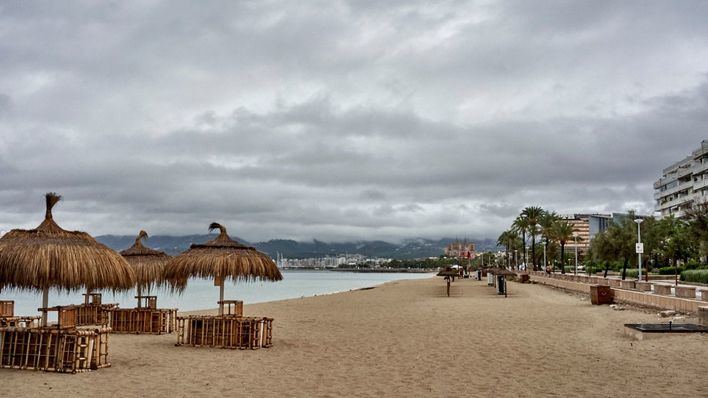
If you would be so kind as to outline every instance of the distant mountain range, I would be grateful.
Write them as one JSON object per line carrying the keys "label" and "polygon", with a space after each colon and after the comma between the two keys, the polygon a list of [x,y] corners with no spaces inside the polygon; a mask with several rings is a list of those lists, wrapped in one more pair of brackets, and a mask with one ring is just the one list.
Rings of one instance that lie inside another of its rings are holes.
{"label": "distant mountain range", "polygon": [[[278,253],[287,258],[314,258],[344,254],[358,254],[368,257],[378,257],[400,259],[408,259],[438,256],[442,254],[446,245],[456,240],[449,238],[444,238],[437,240],[418,238],[405,240],[401,243],[393,243],[382,241],[364,241],[337,243],[329,243],[317,240],[306,242],[301,242],[293,240],[273,239],[266,242],[250,242],[234,237],[238,241],[257,248],[275,258]],[[145,243],[150,247],[164,251],[169,254],[174,255],[186,250],[191,243],[202,242],[213,239],[216,235],[196,235],[178,236],[156,235],[150,237]],[[103,235],[95,238],[100,242],[116,250],[122,250],[132,246],[135,236]],[[486,250],[497,250],[495,241],[488,239],[481,240],[470,240],[476,243],[477,251]]]}

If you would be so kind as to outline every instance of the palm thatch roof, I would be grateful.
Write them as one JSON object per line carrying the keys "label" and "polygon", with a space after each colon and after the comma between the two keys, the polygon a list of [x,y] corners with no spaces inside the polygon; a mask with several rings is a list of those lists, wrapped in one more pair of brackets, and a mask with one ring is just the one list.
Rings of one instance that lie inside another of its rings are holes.
{"label": "palm thatch roof", "polygon": [[171,257],[162,251],[152,249],[147,247],[142,244],[142,239],[149,237],[145,231],[141,230],[137,236],[134,243],[131,247],[120,252],[120,253],[134,270],[136,279],[136,285],[140,288],[148,289],[153,286],[160,286],[164,281],[163,275],[165,266],[167,262]]}
{"label": "palm thatch roof", "polygon": [[237,280],[260,280],[277,281],[282,280],[282,276],[275,262],[267,255],[258,251],[254,248],[243,245],[230,238],[225,227],[217,223],[213,223],[209,226],[209,230],[219,229],[221,233],[214,239],[202,244],[192,244],[188,250],[168,261],[165,271],[165,279],[176,288],[180,289],[178,285],[180,281],[193,277]]}
{"label": "palm thatch roof", "polygon": [[64,230],[54,222],[52,215],[52,207],[62,198],[54,193],[45,194],[46,202],[45,220],[36,228],[28,230],[14,229],[0,238],[0,289],[8,287],[21,289],[40,290],[51,287],[69,290],[75,290],[85,287],[91,290],[108,288],[116,290],[132,288],[135,278],[133,270],[119,254],[96,240],[85,232]]}
{"label": "palm thatch roof", "polygon": [[506,269],[500,268],[490,268],[489,267],[488,272],[493,274],[495,275],[514,276],[516,276],[516,273],[512,271]]}
{"label": "palm thatch roof", "polygon": [[436,276],[441,276],[445,277],[450,276],[459,276],[459,272],[458,270],[448,269],[443,269],[438,272]]}

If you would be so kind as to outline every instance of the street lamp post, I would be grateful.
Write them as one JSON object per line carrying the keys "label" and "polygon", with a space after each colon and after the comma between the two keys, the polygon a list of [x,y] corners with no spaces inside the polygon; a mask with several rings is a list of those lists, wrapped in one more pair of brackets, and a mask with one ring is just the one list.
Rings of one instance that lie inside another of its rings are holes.
{"label": "street lamp post", "polygon": [[577,275],[578,261],[578,235],[573,235],[574,240],[575,244],[574,243],[575,251],[575,264],[574,275]]}
{"label": "street lamp post", "polygon": [[528,263],[528,254],[529,246],[526,246],[525,248],[525,252],[524,261],[525,259],[524,266],[524,270],[527,270],[528,268],[527,261]]}
{"label": "street lamp post", "polygon": [[638,258],[638,280],[641,281],[642,279],[642,265],[641,258],[643,251],[643,246],[641,242],[641,230],[640,226],[643,221],[643,219],[638,218],[633,221],[637,224],[638,242],[636,250]]}
{"label": "street lamp post", "polygon": [[543,250],[544,262],[544,266],[542,271],[545,271],[547,267],[547,262],[546,253],[547,243],[545,240],[543,243]]}
{"label": "street lamp post", "polygon": [[514,257],[515,269],[519,270],[518,269],[518,259],[517,254],[518,256],[518,250],[516,249],[514,249]]}

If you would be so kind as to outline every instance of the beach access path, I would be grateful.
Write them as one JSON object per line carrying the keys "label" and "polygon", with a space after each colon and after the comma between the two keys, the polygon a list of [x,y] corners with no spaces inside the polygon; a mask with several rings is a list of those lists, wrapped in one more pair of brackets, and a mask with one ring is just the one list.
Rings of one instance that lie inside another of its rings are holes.
{"label": "beach access path", "polygon": [[3,392],[16,396],[131,396],[182,397],[190,396],[307,397],[416,397],[637,396],[708,396],[708,336],[697,334],[636,341],[623,335],[623,323],[659,322],[656,313],[635,310],[615,311],[606,306],[592,306],[587,298],[539,285],[509,283],[509,297],[498,296],[484,281],[458,280],[452,284],[451,298],[445,296],[445,284],[441,278],[391,282],[373,289],[245,306],[245,315],[274,317],[274,348],[251,351],[175,347],[176,336],[112,335],[110,345],[111,368],[75,375],[0,369]]}

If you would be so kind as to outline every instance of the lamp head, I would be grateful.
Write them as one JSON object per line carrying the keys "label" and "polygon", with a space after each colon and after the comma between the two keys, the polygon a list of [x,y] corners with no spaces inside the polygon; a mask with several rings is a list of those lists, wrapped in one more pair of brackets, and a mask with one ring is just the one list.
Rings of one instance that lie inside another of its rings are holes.
{"label": "lamp head", "polygon": [[644,221],[643,219],[639,218],[638,218],[634,220],[635,223],[640,224]]}

